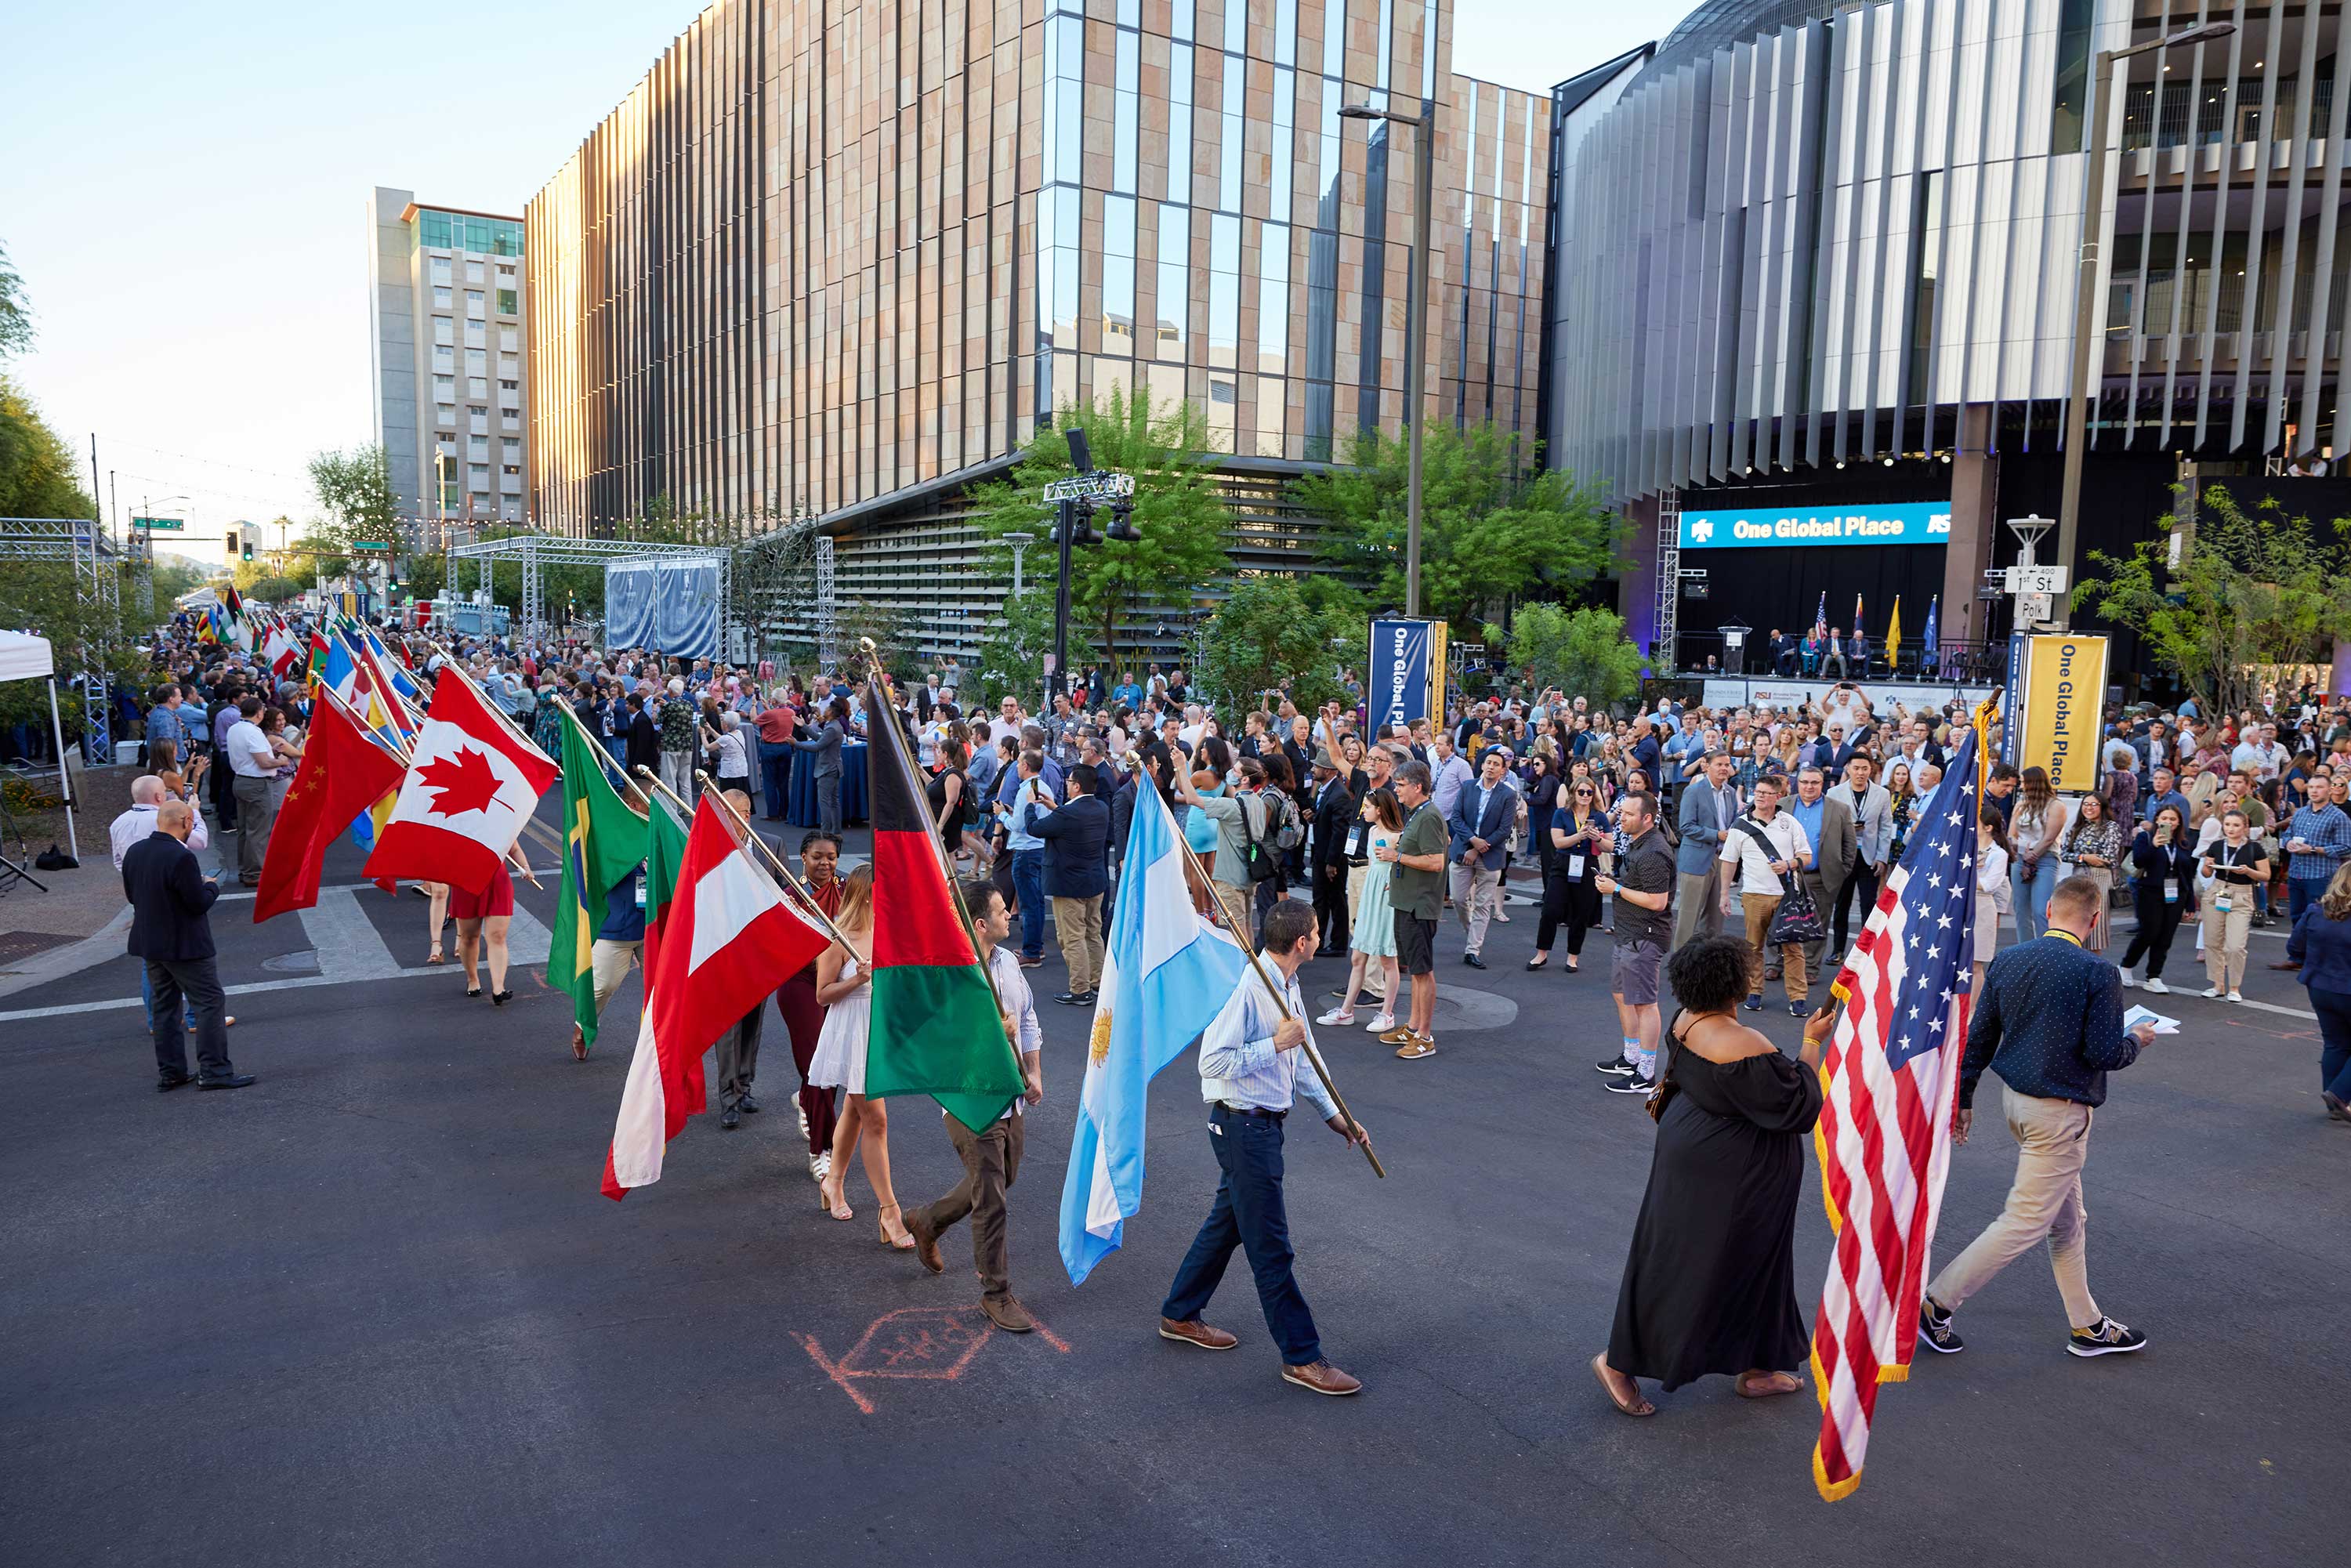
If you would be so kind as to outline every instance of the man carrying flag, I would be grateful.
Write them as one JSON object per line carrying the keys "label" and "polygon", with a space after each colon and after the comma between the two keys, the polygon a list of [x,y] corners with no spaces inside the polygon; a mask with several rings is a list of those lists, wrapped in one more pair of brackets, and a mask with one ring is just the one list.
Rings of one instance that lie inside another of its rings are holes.
{"label": "man carrying flag", "polygon": [[1157,786],[1147,775],[1139,776],[1112,931],[1107,947],[1061,1208],[1060,1252],[1074,1286],[1123,1241],[1123,1221],[1139,1211],[1144,1177],[1148,1084],[1221,1012],[1246,967],[1246,956],[1197,914],[1186,883],[1180,832]]}
{"label": "man carrying flag", "polygon": [[632,874],[647,857],[649,820],[614,789],[602,766],[602,755],[564,706],[562,763],[565,842],[559,894],[547,967],[548,985],[571,997],[575,1058],[583,1061],[595,1041],[601,1006],[627,971],[628,949],[599,941],[614,888],[628,887],[632,906],[638,886]]}
{"label": "man carrying flag", "polygon": [[665,801],[653,805],[647,862],[646,1001],[603,1176],[602,1191],[614,1199],[661,1178],[666,1145],[707,1103],[701,1056],[721,1035],[829,944],[829,937],[787,903],[774,883],[737,838],[714,802],[704,799],[680,847],[680,824]]}
{"label": "man carrying flag", "polygon": [[871,746],[870,809],[873,830],[873,956],[865,1093],[869,1099],[928,1093],[973,1134],[983,1134],[1027,1088],[1021,1067],[1005,1036],[1003,998],[995,996],[950,890],[940,843],[898,715],[885,698],[883,681],[869,681],[862,697]]}

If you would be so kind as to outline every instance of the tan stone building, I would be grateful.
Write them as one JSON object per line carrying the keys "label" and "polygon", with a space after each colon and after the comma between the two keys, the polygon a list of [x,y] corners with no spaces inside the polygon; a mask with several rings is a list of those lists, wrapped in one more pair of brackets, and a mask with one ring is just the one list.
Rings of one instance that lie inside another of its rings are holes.
{"label": "tan stone building", "polygon": [[1438,98],[1426,407],[1431,419],[1483,420],[1537,434],[1552,102],[1450,73],[1450,12],[1409,0],[1037,0],[890,7],[807,0],[720,0],[691,25],[527,208],[532,515],[551,530],[602,533],[655,501],[737,520],[746,534],[812,514],[838,538],[842,593],[896,601],[942,646],[969,647],[1003,588],[986,572],[938,570],[985,560],[957,504],[966,486],[1000,471],[1040,422],[1074,400],[1123,387],[1200,404],[1244,504],[1236,558],[1295,548],[1298,519],[1279,517],[1280,486],[1372,422],[1393,433],[1402,419],[1416,128],[1341,119],[1343,103],[1415,112],[1426,93]]}

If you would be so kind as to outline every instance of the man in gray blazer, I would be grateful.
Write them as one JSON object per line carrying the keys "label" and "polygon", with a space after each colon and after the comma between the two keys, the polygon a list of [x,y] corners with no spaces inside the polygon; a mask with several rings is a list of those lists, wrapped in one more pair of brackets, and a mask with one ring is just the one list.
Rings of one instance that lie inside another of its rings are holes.
{"label": "man in gray blazer", "polygon": [[1875,766],[1867,757],[1854,756],[1843,768],[1844,781],[1828,792],[1828,799],[1844,804],[1852,815],[1856,837],[1855,858],[1837,897],[1832,917],[1833,948],[1832,964],[1839,962],[1849,945],[1849,914],[1858,897],[1864,927],[1875,905],[1890,852],[1893,836],[1889,792],[1875,780]]}
{"label": "man in gray blazer", "polygon": [[1719,883],[1722,839],[1742,810],[1737,789],[1729,784],[1733,762],[1728,751],[1716,748],[1706,756],[1701,775],[1690,780],[1683,789],[1677,821],[1680,840],[1677,860],[1677,881],[1673,945],[1677,949],[1696,935],[1719,936],[1723,931]]}
{"label": "man in gray blazer", "polygon": [[1802,872],[1805,884],[1823,917],[1823,937],[1803,945],[1807,974],[1822,975],[1821,959],[1830,946],[1826,925],[1857,861],[1857,835],[1851,806],[1826,794],[1824,770],[1808,766],[1798,773],[1796,801],[1789,808],[1804,826],[1813,844],[1813,858]]}

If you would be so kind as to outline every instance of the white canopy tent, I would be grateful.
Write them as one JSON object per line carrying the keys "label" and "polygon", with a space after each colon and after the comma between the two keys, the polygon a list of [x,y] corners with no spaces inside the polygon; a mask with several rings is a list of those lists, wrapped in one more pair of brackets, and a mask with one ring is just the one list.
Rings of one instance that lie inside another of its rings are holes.
{"label": "white canopy tent", "polygon": [[67,770],[66,751],[57,695],[53,650],[47,639],[34,634],[0,630],[0,681],[36,679],[47,681],[53,728],[57,747],[61,798],[66,805],[69,852],[78,859],[78,839],[74,823],[70,782]]}

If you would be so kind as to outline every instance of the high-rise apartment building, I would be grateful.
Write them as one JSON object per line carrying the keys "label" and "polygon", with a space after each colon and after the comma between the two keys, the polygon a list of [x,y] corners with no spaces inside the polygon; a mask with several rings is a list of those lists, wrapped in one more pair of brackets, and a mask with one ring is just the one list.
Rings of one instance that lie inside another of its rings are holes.
{"label": "high-rise apartment building", "polygon": [[408,191],[376,187],[369,201],[373,388],[377,438],[386,450],[393,486],[420,541],[437,536],[439,524],[524,520],[529,494],[525,419],[527,367],[524,223],[518,218],[422,205]]}
{"label": "high-rise apartment building", "polygon": [[758,528],[811,514],[835,537],[841,595],[888,603],[916,619],[926,643],[968,647],[1005,591],[961,508],[969,484],[1002,472],[1040,423],[1073,401],[1127,388],[1200,406],[1240,502],[1236,561],[1297,560],[1301,522],[1280,506],[1282,486],[1367,425],[1395,432],[1405,414],[1406,302],[1417,129],[1341,117],[1354,103],[1411,114],[1437,100],[1425,414],[1537,434],[1551,103],[1450,73],[1449,8],[1410,0],[1072,0],[844,9],[814,0],[717,0],[528,205],[534,515],[557,531],[605,532],[664,501]]}

